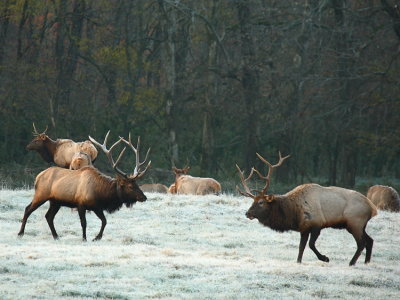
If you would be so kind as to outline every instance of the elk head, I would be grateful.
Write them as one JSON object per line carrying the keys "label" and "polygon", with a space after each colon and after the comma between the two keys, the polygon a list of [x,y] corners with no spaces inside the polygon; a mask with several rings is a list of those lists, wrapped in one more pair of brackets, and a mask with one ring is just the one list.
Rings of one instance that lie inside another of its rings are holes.
{"label": "elk head", "polygon": [[[131,140],[130,133],[128,141],[121,137],[108,150],[106,145],[107,141],[110,131],[108,131],[105,137],[103,144],[101,144],[91,137],[89,136],[90,141],[102,149],[111,164],[113,169],[116,173],[117,191],[118,195],[128,208],[137,201],[141,202],[146,201],[147,198],[141,190],[136,182],[136,179],[140,178],[144,175],[151,163],[150,160],[147,165],[143,171],[140,170],[140,167],[144,164],[147,159],[150,149],[148,150],[144,161],[140,163],[139,156],[139,138],[136,148],[132,145]],[[121,151],[116,161],[115,162],[112,156],[112,150],[121,142],[126,143],[134,152],[136,156],[136,165],[132,174],[128,174],[124,172],[117,166],[121,159],[126,149],[126,147]]]}
{"label": "elk head", "polygon": [[[288,158],[290,155],[282,157],[279,151],[279,161],[277,164],[273,165],[260,155],[261,154],[256,153],[259,159],[268,165],[269,169],[266,176],[263,175],[257,170],[253,167],[249,175],[245,180],[244,176],[244,172],[240,170],[239,166],[236,164],[244,191],[241,191],[237,185],[238,192],[244,196],[252,198],[254,201],[252,205],[248,211],[247,210],[246,216],[251,219],[256,218],[264,214],[269,210],[269,205],[274,201],[274,195],[268,195],[267,193],[270,183],[270,178],[273,170],[282,164],[284,160]],[[248,187],[247,182],[252,176],[254,172],[258,174],[258,176],[266,182],[262,190],[252,190]]]}
{"label": "elk head", "polygon": [[48,128],[46,125],[46,129],[41,133],[38,132],[33,122],[33,126],[34,132],[33,130],[34,139],[28,144],[26,148],[29,150],[39,150],[43,148],[44,146],[45,141],[49,138],[48,137],[46,134]]}
{"label": "elk head", "polygon": [[187,175],[190,169],[190,167],[188,166],[184,167],[183,169],[179,169],[175,167],[172,167],[172,169],[176,176],[176,178],[178,178],[183,175]]}

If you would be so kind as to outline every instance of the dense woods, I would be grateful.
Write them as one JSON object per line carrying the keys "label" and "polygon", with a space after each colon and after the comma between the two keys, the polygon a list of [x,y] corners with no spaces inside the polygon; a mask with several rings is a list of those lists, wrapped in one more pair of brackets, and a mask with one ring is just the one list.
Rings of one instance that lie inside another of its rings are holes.
{"label": "dense woods", "polygon": [[53,138],[69,138],[79,141],[91,136],[102,138],[109,128],[114,138],[123,135],[141,136],[143,148],[151,147],[152,168],[170,170],[173,165],[181,167],[189,163],[193,174],[238,182],[235,162],[247,171],[253,166],[263,168],[254,153],[258,152],[271,161],[277,160],[279,151],[292,156],[276,175],[275,181],[293,185],[312,181],[326,184],[353,187],[359,178],[365,178],[372,184],[378,178],[396,182],[400,176],[400,0],[307,0],[301,1],[251,0],[4,0],[0,2],[0,159],[2,178],[26,177],[29,185],[38,171],[48,166],[36,153],[28,152],[25,147],[32,138],[32,122],[42,131],[48,126],[48,135]]}

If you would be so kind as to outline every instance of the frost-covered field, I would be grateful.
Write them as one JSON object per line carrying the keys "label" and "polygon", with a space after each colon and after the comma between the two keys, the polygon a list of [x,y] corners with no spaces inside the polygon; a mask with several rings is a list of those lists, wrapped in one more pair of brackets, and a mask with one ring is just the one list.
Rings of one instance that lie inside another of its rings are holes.
{"label": "frost-covered field", "polygon": [[23,239],[17,237],[24,208],[31,200],[33,190],[10,191],[0,189],[0,299],[249,299],[311,299],[315,298],[332,299],[400,299],[400,214],[381,212],[368,223],[367,231],[375,241],[371,264],[363,265],[365,251],[354,268],[347,266],[356,248],[353,237],[344,230],[324,229],[317,243],[321,252],[330,258],[330,263],[319,262],[308,246],[305,251],[302,264],[296,264],[299,233],[277,233],[260,225],[256,220],[250,221],[243,215],[250,205],[251,199],[229,195],[213,196],[185,196],[148,194],[148,202],[138,203],[129,209],[125,207],[113,214],[106,214],[108,222],[102,241],[91,242],[100,229],[100,222],[94,213],[87,214],[88,226],[88,242],[81,242],[81,228],[77,212],[63,207],[55,218],[55,226],[61,238],[54,242],[44,216],[49,204],[44,205],[32,214],[27,224]]}

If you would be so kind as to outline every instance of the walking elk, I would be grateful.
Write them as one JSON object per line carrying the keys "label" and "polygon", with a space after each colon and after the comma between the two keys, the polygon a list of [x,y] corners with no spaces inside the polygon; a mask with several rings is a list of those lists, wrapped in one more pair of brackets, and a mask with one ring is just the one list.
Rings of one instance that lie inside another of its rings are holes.
{"label": "walking elk", "polygon": [[[140,172],[140,167],[144,164],[147,159],[147,155],[143,162],[139,162],[139,139],[136,149],[132,144],[129,135],[129,142],[121,138],[108,149],[106,145],[110,130],[105,137],[103,144],[98,143],[95,139],[89,137],[92,142],[101,148],[106,155],[116,174],[116,178],[112,178],[105,175],[95,168],[91,167],[85,167],[78,170],[71,170],[58,167],[52,167],[43,171],[36,177],[35,184],[35,192],[32,202],[26,207],[20,230],[18,235],[23,236],[27,220],[31,213],[46,202],[50,201],[50,206],[45,216],[54,239],[58,239],[58,235],[54,227],[54,218],[61,206],[77,208],[81,223],[83,235],[83,240],[86,240],[86,210],[93,211],[102,222],[100,231],[94,240],[101,240],[106,223],[106,219],[103,210],[112,213],[120,209],[124,203],[128,207],[132,206],[136,201],[142,202],[146,200],[146,197],[137,185],[136,180],[144,175],[151,162],[149,162],[144,170]],[[126,148],[122,150],[118,158],[115,162],[112,156],[112,150],[122,142],[126,143],[136,154],[136,164],[133,174],[129,175],[120,170],[117,166],[123,155]]]}
{"label": "walking elk", "polygon": [[[373,239],[366,233],[365,229],[369,219],[377,214],[375,206],[363,195],[355,191],[338,187],[323,187],[317,184],[303,184],[283,195],[267,194],[270,183],[270,178],[273,170],[282,164],[289,156],[283,157],[279,154],[279,162],[274,166],[257,153],[258,158],[267,165],[269,169],[267,175],[263,176],[258,170],[252,168],[249,175],[245,180],[243,171],[236,164],[244,191],[238,190],[241,194],[255,200],[245,215],[250,219],[258,219],[260,223],[276,231],[283,232],[292,230],[300,232],[301,237],[299,247],[297,262],[301,264],[304,249],[311,234],[309,245],[320,261],[329,262],[329,258],[318,251],[315,244],[321,230],[328,227],[341,229],[345,228],[352,234],[357,244],[357,249],[349,265],[354,265],[365,247],[366,253],[365,263],[370,262],[373,244]],[[265,186],[259,191],[251,191],[247,184],[254,172],[265,181]]]}

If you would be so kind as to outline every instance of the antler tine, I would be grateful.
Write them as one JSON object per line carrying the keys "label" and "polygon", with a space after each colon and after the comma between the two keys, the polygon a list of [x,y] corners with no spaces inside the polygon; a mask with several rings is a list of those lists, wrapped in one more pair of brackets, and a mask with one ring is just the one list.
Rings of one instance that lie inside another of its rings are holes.
{"label": "antler tine", "polygon": [[101,144],[95,140],[95,139],[90,136],[89,137],[90,141],[102,149],[102,150],[106,155],[110,162],[113,168],[116,172],[124,177],[127,177],[127,174],[118,168],[117,165],[118,164],[126,149],[126,147],[122,150],[118,157],[116,162],[114,162],[111,152],[114,148],[114,147],[118,145],[122,140],[121,138],[116,142],[115,142],[108,150],[106,145],[107,143],[108,137],[110,133],[110,129],[105,136],[103,144]]}
{"label": "antler tine", "polygon": [[133,145],[131,141],[131,135],[129,132],[128,141],[121,137],[120,138],[123,142],[129,146],[134,152],[136,157],[134,172],[132,175],[133,178],[141,178],[150,166],[151,164],[151,159],[148,163],[146,167],[143,171],[140,171],[140,167],[145,163],[148,157],[150,151],[150,147],[148,150],[146,154],[145,158],[141,163],[140,160],[139,153],[140,139],[140,135],[138,138],[136,149]]}
{"label": "antler tine", "polygon": [[33,124],[33,130],[34,128],[33,134],[34,136],[38,136],[39,134],[35,126],[34,121]]}
{"label": "antler tine", "polygon": [[33,130],[34,128],[33,134],[34,136],[38,136],[44,134],[46,134],[47,129],[48,131],[48,127],[46,124],[46,128],[43,133],[39,133],[36,128],[34,122],[33,123]]}
{"label": "antler tine", "polygon": [[266,184],[262,190],[263,196],[266,193],[269,187],[270,183],[270,177],[272,173],[273,169],[281,165],[285,159],[286,159],[291,156],[289,155],[288,155],[282,158],[281,152],[279,150],[279,160],[277,164],[273,165],[270,163],[258,153],[256,153],[259,159],[269,166],[268,174],[266,176],[262,176],[257,170],[255,170],[260,177],[261,178],[266,180]]}
{"label": "antler tine", "polygon": [[237,185],[236,187],[237,191],[241,194],[248,197],[254,198],[256,196],[252,194],[249,188],[246,183],[246,181],[250,179],[253,174],[254,168],[252,168],[250,173],[248,177],[245,180],[244,177],[244,171],[241,171],[241,170],[237,164],[236,165],[237,170],[238,170],[242,185],[244,187],[245,191],[246,192],[241,191]]}

